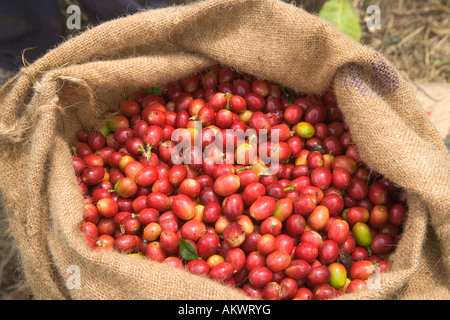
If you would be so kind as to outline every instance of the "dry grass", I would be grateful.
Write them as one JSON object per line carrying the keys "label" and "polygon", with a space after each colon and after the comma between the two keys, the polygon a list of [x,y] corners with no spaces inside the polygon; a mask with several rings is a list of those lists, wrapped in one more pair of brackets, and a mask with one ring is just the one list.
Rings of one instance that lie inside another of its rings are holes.
{"label": "dry grass", "polygon": [[[396,66],[416,82],[446,82],[450,77],[450,1],[434,0],[422,1],[400,0],[395,2],[391,1],[379,1],[383,3],[396,3],[390,8],[385,8],[392,14],[385,16],[384,28],[378,32],[371,34],[367,34],[367,40],[372,46],[394,62]],[[392,39],[398,39],[399,43],[388,45]]]}
{"label": "dry grass", "polygon": [[[350,0],[361,19],[363,30],[363,37],[362,42],[380,52],[398,68],[406,78],[418,83],[427,82],[447,82],[450,78],[450,0],[400,0],[396,1],[380,0]],[[371,32],[364,23],[366,16],[366,8],[371,5],[377,5],[381,11],[381,29]],[[302,0],[297,0],[297,3],[309,11],[317,13],[324,1]]]}

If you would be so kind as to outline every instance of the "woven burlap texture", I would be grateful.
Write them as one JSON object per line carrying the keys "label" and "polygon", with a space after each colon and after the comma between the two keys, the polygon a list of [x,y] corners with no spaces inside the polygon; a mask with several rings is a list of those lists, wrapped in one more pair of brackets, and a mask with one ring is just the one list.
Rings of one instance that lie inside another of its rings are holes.
{"label": "woven burlap texture", "polygon": [[[83,214],[83,200],[72,168],[71,153],[77,132],[82,129],[92,129],[109,110],[117,110],[119,102],[143,88],[172,81],[218,63],[230,66],[239,71],[280,83],[304,93],[321,94],[331,88],[335,90],[339,105],[362,157],[367,164],[406,190],[409,208],[402,239],[393,258],[391,270],[381,275],[380,285],[340,297],[344,299],[449,299],[449,287],[450,159],[438,133],[417,101],[413,91],[386,59],[371,49],[353,41],[340,33],[330,24],[290,4],[273,0],[212,0],[182,6],[148,11],[107,22],[66,41],[37,61],[25,68],[0,90],[0,164],[0,189],[10,225],[10,231],[19,252],[26,279],[36,299],[247,299],[241,292],[203,277],[197,276],[145,259],[136,259],[114,252],[93,252],[87,246],[80,230]],[[73,270],[79,270],[80,286],[71,285]]]}

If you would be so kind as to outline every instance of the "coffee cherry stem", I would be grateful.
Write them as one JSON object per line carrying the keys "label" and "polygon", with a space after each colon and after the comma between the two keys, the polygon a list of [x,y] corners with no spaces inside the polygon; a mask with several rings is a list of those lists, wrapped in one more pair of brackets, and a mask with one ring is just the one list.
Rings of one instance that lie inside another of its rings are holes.
{"label": "coffee cherry stem", "polygon": [[229,102],[231,97],[234,96],[230,93],[225,93],[224,96],[225,96],[227,100],[225,108],[229,110],[231,109]]}
{"label": "coffee cherry stem", "polygon": [[298,186],[296,185],[296,184],[289,187],[284,188],[285,191],[288,192],[286,191],[291,191],[296,190],[294,189]]}
{"label": "coffee cherry stem", "polygon": [[267,168],[263,168],[265,169],[261,169],[260,173],[259,171],[258,174],[259,177],[264,176],[270,176],[271,174],[269,173]]}
{"label": "coffee cherry stem", "polygon": [[251,135],[248,139],[248,144],[250,144],[254,142],[257,138],[257,136],[258,135],[255,134]]}
{"label": "coffee cherry stem", "polygon": [[242,167],[238,169],[237,168],[237,173],[239,173],[243,171],[251,169],[251,167],[249,166],[246,166]]}
{"label": "coffee cherry stem", "polygon": [[145,150],[144,148],[141,144],[139,147],[139,149],[138,149],[147,160],[150,160],[152,155],[151,154],[152,146],[149,144],[147,144]]}

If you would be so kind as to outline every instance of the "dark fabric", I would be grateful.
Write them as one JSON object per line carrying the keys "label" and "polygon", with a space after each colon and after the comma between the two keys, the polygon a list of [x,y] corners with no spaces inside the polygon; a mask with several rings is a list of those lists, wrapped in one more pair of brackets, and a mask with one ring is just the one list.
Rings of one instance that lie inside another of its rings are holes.
{"label": "dark fabric", "polygon": [[[21,0],[19,1],[0,1],[0,69],[11,71],[17,71],[22,65],[22,52],[27,62],[31,63],[38,58],[42,56],[50,49],[63,41],[67,32],[65,19],[57,1],[51,0]],[[157,0],[153,1],[147,0],[80,0],[81,11],[90,18],[90,24],[95,25],[129,13],[130,14],[149,8],[155,9],[165,7],[171,4],[171,1]]]}
{"label": "dark fabric", "polygon": [[108,21],[128,13],[134,13],[149,8],[156,9],[165,7],[171,4],[171,0],[154,0],[152,1],[140,0],[80,0],[81,5],[83,6],[82,11],[88,15],[93,23]]}
{"label": "dark fabric", "polygon": [[24,56],[27,61],[31,62],[45,53],[52,46],[62,41],[65,30],[65,24],[58,5],[56,1],[40,0],[23,0],[19,1],[0,1],[0,68],[12,71],[17,70],[22,64],[22,51],[25,51]]}

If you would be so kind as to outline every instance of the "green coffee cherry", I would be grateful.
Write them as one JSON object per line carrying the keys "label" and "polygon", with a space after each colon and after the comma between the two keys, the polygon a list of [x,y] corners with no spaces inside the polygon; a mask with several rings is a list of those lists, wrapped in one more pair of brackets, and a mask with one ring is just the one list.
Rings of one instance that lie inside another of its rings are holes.
{"label": "green coffee cherry", "polygon": [[372,241],[372,237],[371,234],[370,229],[366,224],[361,222],[356,222],[358,223],[355,223],[352,229],[352,232],[355,239],[357,245],[363,247],[371,246],[370,245]]}

